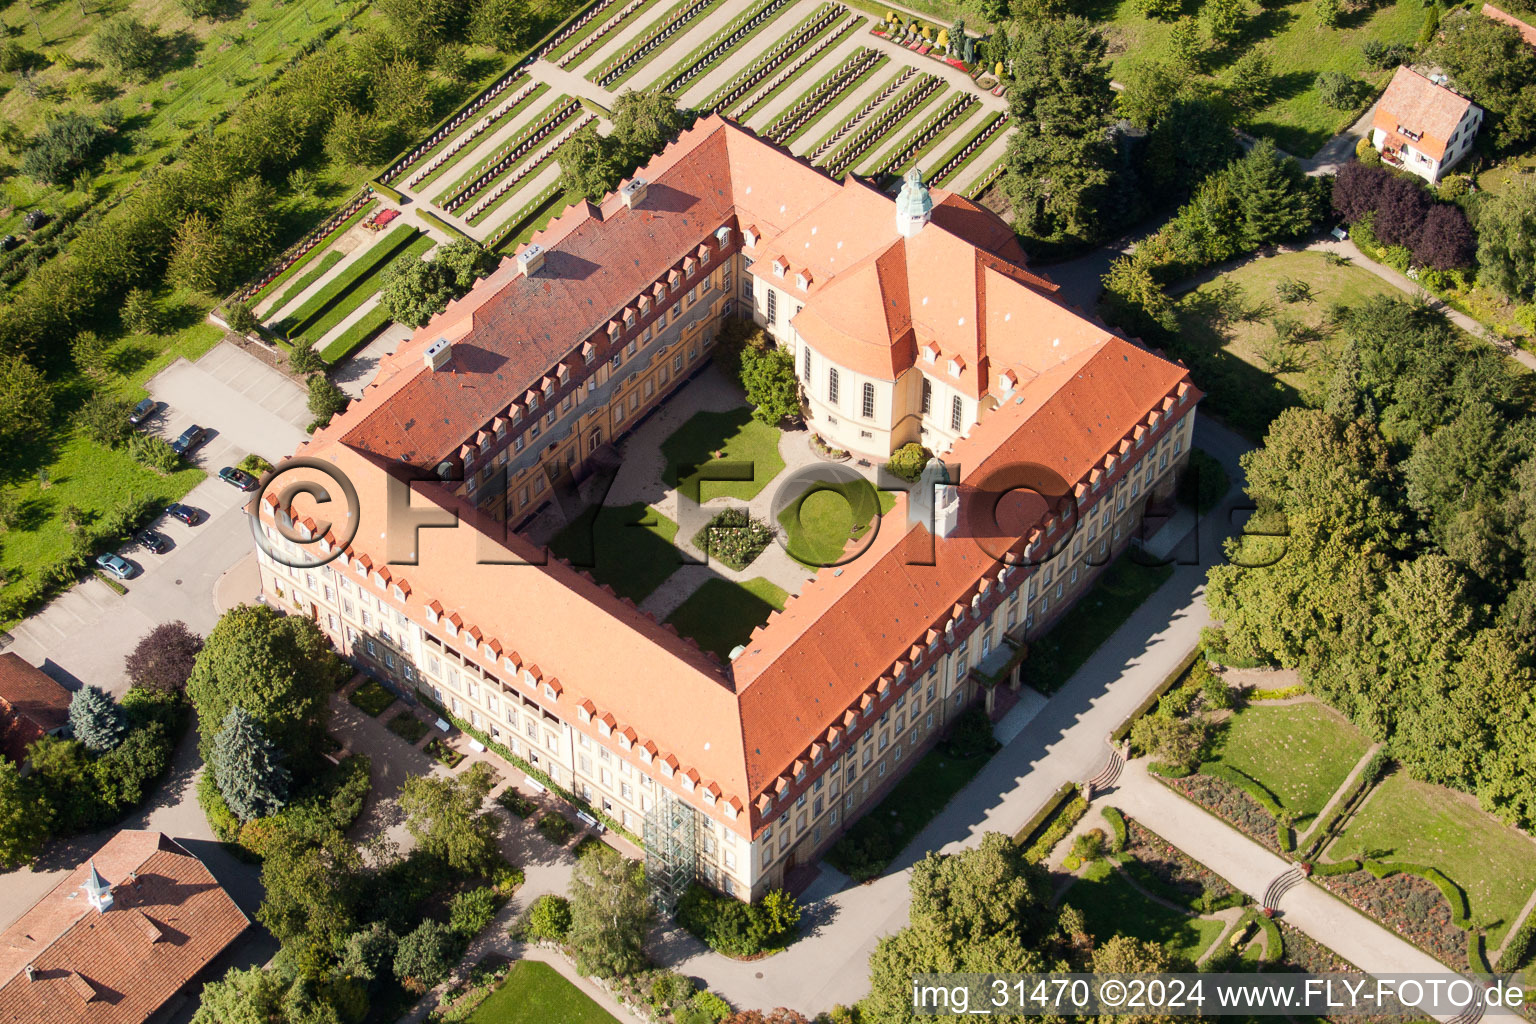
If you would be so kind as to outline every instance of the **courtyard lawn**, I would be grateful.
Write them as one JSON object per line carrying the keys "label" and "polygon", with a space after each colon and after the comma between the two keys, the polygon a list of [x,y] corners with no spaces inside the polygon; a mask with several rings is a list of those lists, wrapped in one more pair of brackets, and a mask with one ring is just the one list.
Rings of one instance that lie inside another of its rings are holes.
{"label": "courtyard lawn", "polygon": [[895,497],[888,492],[878,491],[868,481],[861,479],[840,484],[816,484],[786,508],[778,518],[785,531],[788,551],[796,560],[809,565],[831,565],[839,561],[848,540],[863,537],[876,513],[883,515],[894,507]]}
{"label": "courtyard lawn", "polygon": [[783,609],[788,598],[786,591],[764,578],[756,577],[740,583],[720,578],[708,580],[664,620],[675,626],[680,634],[696,641],[703,650],[716,652],[723,661],[728,661],[732,649],[747,642],[753,629],[764,624],[772,612]]}
{"label": "courtyard lawn", "polygon": [[[750,408],[741,408],[724,412],[701,411],[692,417],[662,443],[661,452],[666,461],[662,480],[669,488],[676,487],[700,503],[723,496],[747,501],[754,497],[786,467],[778,450],[779,430],[752,419]],[[710,466],[708,475],[725,476],[729,473],[747,478],[738,480],[698,480],[700,468],[717,459],[722,465]]]}
{"label": "courtyard lawn", "polygon": [[1472,797],[1413,779],[1399,771],[1380,784],[1327,852],[1334,861],[1374,850],[1380,859],[1410,862],[1436,867],[1466,891],[1473,923],[1486,929],[1489,948],[1496,948],[1536,886],[1536,843],[1479,809]]}
{"label": "courtyard lawn", "polygon": [[587,569],[599,582],[611,585],[620,597],[626,596],[639,603],[683,564],[682,556],[674,544],[678,525],[642,502],[622,506],[589,508],[574,522],[561,531],[549,545],[553,556],[568,559],[577,569]]}
{"label": "courtyard lawn", "polygon": [[469,1024],[619,1024],[616,1020],[551,966],[539,961],[519,961],[512,964],[504,981],[468,1018]]}
{"label": "courtyard lawn", "polygon": [[1260,782],[1278,797],[1283,807],[1297,818],[1317,816],[1369,747],[1369,740],[1344,719],[1321,704],[1310,702],[1278,706],[1253,704],[1229,719],[1212,744],[1214,759],[1239,770]]}
{"label": "courtyard lawn", "polygon": [[[1372,71],[1364,60],[1360,45],[1370,40],[1413,45],[1425,20],[1425,9],[1419,0],[1387,0],[1344,15],[1337,28],[1323,26],[1311,0],[1281,0],[1250,9],[1252,15],[1241,38],[1231,46],[1214,47],[1207,55],[1208,68],[1221,78],[1225,68],[1250,49],[1257,48],[1269,54],[1274,80],[1274,101],[1246,118],[1245,128],[1272,139],[1283,149],[1301,158],[1313,155],[1332,136],[1353,122],[1366,107],[1363,101],[1357,110],[1337,110],[1324,104],[1313,86],[1317,75],[1325,71],[1340,71],[1380,88],[1390,77],[1390,71]],[[1123,82],[1132,65],[1159,60],[1165,53],[1173,23],[1149,19],[1139,12],[1137,0],[1121,0],[1112,7],[1106,5],[1107,26],[1114,76]]]}
{"label": "courtyard lawn", "polygon": [[374,679],[366,679],[348,695],[349,702],[372,717],[377,717],[394,702],[396,695]]}
{"label": "courtyard lawn", "polygon": [[[1250,436],[1261,437],[1270,422],[1281,410],[1297,403],[1309,367],[1331,354],[1332,342],[1324,322],[1327,310],[1335,302],[1353,306],[1378,295],[1401,296],[1400,292],[1362,266],[1332,265],[1321,252],[1293,252],[1251,261],[1216,277],[1178,298],[1177,307],[1180,329],[1172,352],[1185,360],[1208,393],[1207,404],[1228,422]],[[1279,344],[1274,323],[1277,315],[1296,319],[1311,333],[1309,338],[1289,345]],[[1305,283],[1311,290],[1311,301],[1283,302],[1275,288],[1285,278]]]}
{"label": "courtyard lawn", "polygon": [[1219,937],[1224,927],[1221,921],[1206,920],[1180,912],[1147,897],[1120,871],[1112,868],[1108,861],[1100,861],[1090,867],[1062,896],[1062,903],[1075,907],[1084,915],[1088,932],[1101,942],[1118,933],[1162,945],[1173,956],[1193,961]]}
{"label": "courtyard lawn", "polygon": [[1172,566],[1147,566],[1133,560],[1129,553],[1107,568],[1097,583],[1042,637],[1032,643],[1028,658],[1023,662],[1022,679],[1035,689],[1049,695],[1059,689],[1092,654],[1172,573]]}

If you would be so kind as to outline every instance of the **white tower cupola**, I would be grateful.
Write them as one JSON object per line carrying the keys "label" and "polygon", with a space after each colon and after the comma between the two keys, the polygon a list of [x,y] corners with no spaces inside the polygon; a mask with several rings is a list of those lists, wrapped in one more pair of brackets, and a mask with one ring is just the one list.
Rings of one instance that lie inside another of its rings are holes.
{"label": "white tower cupola", "polygon": [[93,859],[90,864],[89,874],[82,887],[86,894],[90,903],[98,912],[105,913],[113,904],[113,897],[111,888],[99,874],[96,870]]}
{"label": "white tower cupola", "polygon": [[933,200],[927,187],[923,182],[920,171],[915,168],[908,171],[896,201],[896,219],[898,232],[904,237],[914,237],[930,220],[933,207]]}

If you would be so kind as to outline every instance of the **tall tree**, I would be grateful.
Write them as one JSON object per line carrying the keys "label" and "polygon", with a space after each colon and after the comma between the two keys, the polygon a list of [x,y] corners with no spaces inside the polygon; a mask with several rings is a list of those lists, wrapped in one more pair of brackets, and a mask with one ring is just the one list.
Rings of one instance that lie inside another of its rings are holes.
{"label": "tall tree", "polygon": [[52,388],[42,372],[19,354],[7,358],[0,356],[0,440],[12,444],[23,442],[39,434],[46,426],[53,411]]}
{"label": "tall tree", "polygon": [[1013,40],[1012,67],[1008,83],[1010,107],[1016,127],[1008,148],[1005,187],[1013,204],[1017,225],[1023,233],[1039,236],[1058,234],[1089,238],[1100,233],[1099,211],[1105,203],[1113,154],[1108,132],[1115,118],[1105,38],[1084,18],[1072,17],[1031,23]]}
{"label": "tall tree", "polygon": [[34,857],[48,834],[50,815],[49,806],[31,782],[21,777],[18,766],[7,758],[0,758],[0,868],[10,870],[28,862]]}
{"label": "tall tree", "polygon": [[1480,279],[1512,298],[1529,301],[1536,293],[1536,173],[1514,176],[1504,190],[1482,202],[1477,210],[1476,223],[1478,238],[1477,259]]}
{"label": "tall tree", "polygon": [[171,280],[182,286],[208,294],[218,291],[223,282],[229,254],[217,229],[210,218],[201,212],[193,211],[178,227],[168,270]]}
{"label": "tall tree", "polygon": [[497,854],[496,841],[499,819],[481,808],[494,782],[489,766],[480,761],[457,777],[414,776],[406,780],[399,801],[407,828],[423,852],[440,858],[457,872],[483,873],[494,864]]}
{"label": "tall tree", "polygon": [[1270,139],[1260,139],[1240,161],[1231,166],[1232,190],[1241,211],[1241,239],[1250,248],[1302,234],[1310,228],[1316,217],[1316,194],[1294,158],[1281,154]]}
{"label": "tall tree", "polygon": [[99,687],[88,685],[73,693],[68,712],[71,729],[75,737],[91,752],[100,753],[111,749],[121,742],[126,732],[126,722],[121,707]]}
{"label": "tall tree", "polygon": [[1041,872],[1024,861],[1022,848],[1001,834],[987,833],[978,847],[951,855],[931,853],[912,870],[909,926],[881,939],[870,958],[870,994],[860,1006],[865,1018],[888,1024],[920,1024],[925,1018],[914,1012],[911,988],[914,973],[993,973],[1028,972],[1049,969],[1035,949],[1056,923],[1048,910],[1049,887]]}
{"label": "tall tree", "polygon": [[1473,99],[1490,114],[1488,128],[1500,149],[1511,149],[1522,145],[1536,135],[1536,50],[1530,47],[1515,28],[1479,14],[1470,14],[1456,20],[1453,28],[1449,22],[1432,49],[1433,57],[1451,76],[1459,90]]}
{"label": "tall tree", "polygon": [[286,616],[266,605],[243,605],[226,612],[209,635],[188,680],[187,691],[198,713],[204,760],[211,760],[217,727],[236,704],[249,709],[278,748],[295,759],[312,753],[328,716],[329,698],[347,672],[316,625],[301,616]]}
{"label": "tall tree", "polygon": [[748,400],[753,406],[753,417],[761,422],[775,425],[800,413],[799,383],[795,373],[794,358],[790,351],[771,344],[764,347],[748,346],[742,351],[740,379]]}
{"label": "tall tree", "polygon": [[357,927],[354,905],[361,862],[356,850],[340,832],[332,831],[314,843],[291,835],[265,845],[261,876],[264,898],[256,917],[292,955],[292,960],[307,970],[319,969]]}
{"label": "tall tree", "polygon": [[567,938],[580,972],[604,978],[633,974],[645,965],[644,941],[655,914],[646,887],[643,863],[629,860],[605,845],[591,847],[578,861],[572,879],[570,893],[571,925]]}
{"label": "tall tree", "polygon": [[273,814],[285,804],[291,780],[280,754],[264,733],[259,723],[239,705],[234,705],[224,719],[214,743],[212,766],[222,796],[229,807],[243,822]]}
{"label": "tall tree", "polygon": [[393,321],[421,327],[433,316],[445,309],[449,302],[467,293],[477,279],[491,273],[498,261],[496,256],[474,241],[462,238],[438,247],[431,260],[410,260],[390,265],[385,271],[380,291],[381,307]]}

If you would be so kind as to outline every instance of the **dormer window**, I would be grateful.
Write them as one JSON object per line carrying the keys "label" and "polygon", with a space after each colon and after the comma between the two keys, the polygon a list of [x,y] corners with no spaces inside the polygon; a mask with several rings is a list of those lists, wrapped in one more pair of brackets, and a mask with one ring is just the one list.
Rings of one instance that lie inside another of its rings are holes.
{"label": "dormer window", "polygon": [[715,231],[715,236],[719,245],[724,246],[728,245],[731,239],[731,228],[728,226],[722,226]]}
{"label": "dormer window", "polygon": [[1003,395],[1011,394],[1017,386],[1018,381],[1017,376],[1014,371],[1010,369],[1002,374],[1000,380]]}
{"label": "dormer window", "polygon": [[429,604],[425,609],[425,617],[430,624],[436,624],[440,618],[439,612],[434,606]]}
{"label": "dormer window", "polygon": [[626,327],[631,329],[635,326],[636,318],[636,314],[634,308],[626,308],[624,312],[624,320]]}
{"label": "dormer window", "polygon": [[685,774],[681,779],[681,787],[686,792],[690,792],[694,791],[696,785],[693,779],[689,776]]}
{"label": "dormer window", "polygon": [[664,759],[661,763],[661,771],[664,777],[671,778],[674,774],[674,766],[668,761]]}
{"label": "dormer window", "polygon": [[457,625],[450,619],[445,624],[445,631],[449,637],[457,637],[459,630]]}
{"label": "dormer window", "polygon": [[726,803],[724,807],[724,813],[729,820],[736,820],[738,813],[734,804]]}
{"label": "dormer window", "polygon": [[639,299],[639,309],[642,316],[647,314],[649,312],[651,304],[649,297],[642,295]]}
{"label": "dormer window", "polygon": [[558,695],[555,689],[550,684],[546,683],[543,687],[543,692],[545,697],[550,700],[556,700]]}
{"label": "dormer window", "polygon": [[612,726],[605,720],[599,720],[597,724],[597,729],[600,735],[604,737],[609,737],[612,733]]}
{"label": "dormer window", "polygon": [[951,376],[957,377],[961,375],[965,367],[964,361],[959,357],[953,357],[948,362],[948,371]]}
{"label": "dormer window", "polygon": [[772,265],[773,272],[776,277],[783,278],[788,270],[788,265],[779,259],[775,259]]}
{"label": "dormer window", "polygon": [[649,748],[642,746],[639,751],[640,760],[645,764],[650,764],[654,758],[651,751]]}
{"label": "dormer window", "polygon": [[583,723],[589,723],[592,719],[592,715],[591,711],[585,703],[577,708],[578,719]]}
{"label": "dormer window", "polygon": [[796,274],[795,280],[797,288],[803,291],[809,288],[810,280],[809,276],[804,271]]}
{"label": "dormer window", "polygon": [[711,806],[715,805],[716,801],[716,796],[711,790],[705,789],[703,793],[703,799],[706,805]]}
{"label": "dormer window", "polygon": [[931,342],[924,346],[923,351],[924,360],[930,364],[936,363],[938,357],[940,353],[939,346],[935,343]]}
{"label": "dormer window", "polygon": [[757,240],[757,234],[755,228],[749,227],[743,231],[743,237],[745,246],[749,248],[755,247]]}
{"label": "dormer window", "polygon": [[398,584],[391,588],[392,595],[396,600],[405,601],[405,594]]}
{"label": "dormer window", "polygon": [[524,669],[522,675],[525,684],[529,686],[534,686],[537,684],[537,680],[530,670]]}

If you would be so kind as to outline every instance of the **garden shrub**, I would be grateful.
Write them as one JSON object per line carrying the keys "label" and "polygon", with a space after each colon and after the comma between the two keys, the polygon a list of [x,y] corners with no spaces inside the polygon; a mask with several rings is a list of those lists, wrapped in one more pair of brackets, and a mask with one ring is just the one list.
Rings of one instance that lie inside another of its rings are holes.
{"label": "garden shrub", "polygon": [[1094,829],[1079,835],[1073,843],[1071,854],[1081,864],[1091,863],[1099,859],[1103,856],[1105,848],[1105,836],[1102,830]]}
{"label": "garden shrub", "polygon": [[652,1008],[662,1013],[667,1013],[687,1002],[696,991],[696,986],[690,978],[673,971],[660,971],[651,978],[648,994],[648,999]]}
{"label": "garden shrub", "polygon": [[1107,806],[1102,810],[1102,816],[1111,829],[1108,849],[1112,852],[1119,852],[1126,847],[1128,839],[1126,824],[1124,817],[1118,808]]}
{"label": "garden shrub", "polygon": [[917,482],[928,462],[932,457],[932,453],[918,442],[909,442],[894,452],[886,465],[887,470],[894,475],[910,482]]}
{"label": "garden shrub", "polygon": [[735,957],[752,956],[781,946],[791,937],[800,917],[800,910],[793,897],[783,890],[774,890],[752,905],[718,894],[698,884],[690,886],[678,903],[676,914],[677,922],[716,951]]}
{"label": "garden shrub", "polygon": [[1497,965],[1499,973],[1510,973],[1522,969],[1536,945],[1536,915],[1531,915],[1526,919],[1521,928],[1507,939]]}
{"label": "garden shrub", "polygon": [[220,792],[213,771],[204,771],[199,779],[197,790],[197,799],[215,836],[225,843],[238,843],[241,829],[241,823],[228,806]]}
{"label": "garden shrub", "polygon": [[537,803],[517,790],[509,787],[497,797],[497,802],[504,808],[519,818],[525,819],[531,815],[538,807]]}
{"label": "garden shrub", "polygon": [[994,736],[992,724],[984,708],[974,704],[957,718],[945,742],[945,749],[951,757],[967,759],[979,756],[989,756],[997,751],[1001,745]]}
{"label": "garden shrub", "polygon": [[693,995],[687,1006],[675,1015],[676,1024],[715,1024],[726,1019],[732,1012],[729,1004],[721,997],[715,993],[707,990],[701,990]]}
{"label": "garden shrub", "polygon": [[829,849],[827,861],[856,882],[862,883],[876,877],[899,851],[888,829],[864,815]]}
{"label": "garden shrub", "polygon": [[487,927],[496,913],[498,900],[495,889],[490,886],[481,886],[454,895],[449,906],[449,930],[465,943]]}
{"label": "garden shrub", "polygon": [[1280,688],[1256,688],[1246,693],[1246,699],[1251,702],[1257,702],[1289,699],[1306,693],[1307,689],[1304,683]]}
{"label": "garden shrub", "polygon": [[1469,908],[1466,894],[1462,888],[1436,868],[1404,862],[1388,862],[1366,858],[1364,865],[1376,878],[1386,878],[1398,873],[1415,875],[1431,882],[1439,889],[1451,907],[1453,923],[1457,928],[1470,929]]}
{"label": "garden shrub", "polygon": [[529,910],[526,929],[527,935],[534,940],[553,941],[558,942],[563,940],[568,932],[571,924],[571,914],[569,900],[562,896],[550,893],[539,897]]}
{"label": "garden shrub", "polygon": [[575,826],[566,817],[556,812],[549,812],[542,816],[537,823],[536,828],[545,839],[556,845],[563,845],[569,841],[575,830]]}

